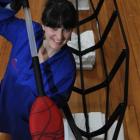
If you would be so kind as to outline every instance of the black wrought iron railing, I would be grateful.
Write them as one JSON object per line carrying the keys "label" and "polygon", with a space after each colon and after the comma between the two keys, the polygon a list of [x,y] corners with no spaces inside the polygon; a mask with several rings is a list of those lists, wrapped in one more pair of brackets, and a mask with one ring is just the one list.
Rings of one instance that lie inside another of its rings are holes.
{"label": "black wrought iron railing", "polygon": [[[127,40],[123,26],[118,7],[117,2],[117,0],[113,0],[114,8],[114,10],[102,34],[101,35],[100,23],[98,17],[99,14],[105,1],[106,0],[99,0],[97,5],[95,9],[95,7],[92,0],[88,0],[91,6],[93,13],[89,16],[81,20],[79,19],[79,23],[76,30],[77,30],[78,38],[78,50],[71,48],[72,52],[76,55],[79,56],[80,64],[80,87],[73,87],[73,91],[74,91],[82,96],[83,110],[83,111],[85,118],[86,131],[84,131],[77,126],[72,115],[72,113],[70,108],[68,104],[66,103],[62,108],[72,131],[76,139],[77,140],[83,140],[82,136],[86,137],[89,140],[94,137],[99,135],[104,134],[104,140],[107,140],[108,131],[116,120],[117,120],[117,124],[113,135],[113,140],[117,140],[120,129],[123,121],[126,108],[128,99],[128,90],[129,68],[129,47],[127,41]],[[102,82],[88,88],[85,88],[83,72],[82,56],[90,52],[97,50],[98,48],[101,52],[101,57],[102,59],[105,78]],[[94,94],[94,92],[104,88],[106,92],[105,118],[105,124],[99,129],[95,131],[91,132],[90,133],[89,122],[87,107],[87,104],[86,95],[90,94]],[[113,66],[110,72],[108,72],[107,67],[108,67],[106,62],[104,50],[104,44],[110,32],[111,31],[116,20],[117,20],[119,24],[118,25],[120,29],[124,43],[124,47],[120,53]],[[110,85],[116,74],[119,71],[122,64],[124,65],[124,81],[123,98],[110,115]],[[88,48],[84,50],[81,50],[80,30],[80,26],[87,23],[88,21],[93,22],[91,21],[95,20],[98,26],[99,40],[95,45]],[[78,0],[75,0],[77,12],[79,18],[78,6]]]}

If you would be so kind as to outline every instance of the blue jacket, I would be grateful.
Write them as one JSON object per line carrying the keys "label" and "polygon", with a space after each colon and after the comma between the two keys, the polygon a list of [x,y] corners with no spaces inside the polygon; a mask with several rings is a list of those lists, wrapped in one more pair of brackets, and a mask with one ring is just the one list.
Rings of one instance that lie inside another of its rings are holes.
{"label": "blue jacket", "polygon": [[[16,18],[14,12],[0,7],[0,34],[12,43],[12,48],[11,53],[6,71],[6,72],[0,86],[0,132],[9,132],[12,136],[12,140],[31,140],[31,135],[30,137],[28,121],[31,106],[33,102],[38,95],[34,77],[33,69],[32,64],[32,60],[30,52],[25,21],[21,19]],[[76,70],[75,63],[73,56],[70,50],[66,44],[60,51],[46,61],[40,64],[44,87],[46,95],[50,97],[58,106],[67,101],[70,95],[75,79]],[[41,45],[43,40],[43,32],[40,24],[33,22],[34,31],[37,45],[38,49]]]}

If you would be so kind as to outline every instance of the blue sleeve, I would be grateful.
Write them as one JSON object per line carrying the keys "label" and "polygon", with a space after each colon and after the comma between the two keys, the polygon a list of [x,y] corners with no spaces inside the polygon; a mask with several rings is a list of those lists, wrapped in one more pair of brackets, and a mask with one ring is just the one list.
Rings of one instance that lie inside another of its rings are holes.
{"label": "blue sleeve", "polygon": [[[15,17],[15,12],[4,8],[0,8],[0,35],[1,35],[13,44],[13,46],[17,46],[16,45],[23,42],[23,39],[24,41],[28,39],[26,27],[25,20],[21,19]],[[38,34],[42,35],[43,33],[42,34],[42,29],[40,25],[40,24],[33,22],[34,32],[35,30],[35,36],[38,36]]]}
{"label": "blue sleeve", "polygon": [[0,0],[0,3],[8,3],[12,1],[13,0]]}
{"label": "blue sleeve", "polygon": [[24,24],[23,20],[19,19],[18,20],[15,16],[15,12],[11,10],[3,8],[0,8],[0,35],[1,35],[13,44],[15,42],[17,41],[15,40],[18,40],[22,31],[23,29],[24,31],[22,24]]}
{"label": "blue sleeve", "polygon": [[15,12],[4,8],[0,7],[0,35],[1,35],[7,39],[9,40],[10,38],[9,37],[15,32],[15,28],[14,28],[11,26],[9,25],[12,25],[13,17],[14,19]]}

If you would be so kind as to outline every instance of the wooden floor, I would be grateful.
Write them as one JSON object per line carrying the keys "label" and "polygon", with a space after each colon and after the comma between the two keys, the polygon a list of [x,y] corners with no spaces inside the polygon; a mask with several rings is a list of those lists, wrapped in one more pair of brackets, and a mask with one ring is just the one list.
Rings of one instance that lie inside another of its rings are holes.
{"label": "wooden floor", "polygon": [[[121,17],[124,27],[128,42],[130,51],[130,57],[129,80],[129,91],[128,106],[126,111],[124,120],[125,136],[125,140],[140,140],[140,95],[139,97],[140,91],[140,63],[139,59],[140,49],[140,2],[139,0],[117,0],[118,5]],[[123,47],[125,48],[119,26],[117,21],[116,21],[104,45],[105,55],[108,71],[110,71],[116,59],[120,53]],[[110,101],[110,114],[114,110],[117,105],[122,99],[123,95],[124,79],[124,65],[123,65],[113,80],[111,84],[110,90],[111,94]],[[101,54],[98,49],[96,52],[96,62],[94,67],[92,71],[84,71],[84,84],[85,88],[90,87],[104,80],[104,75],[102,63],[101,58]],[[105,93],[104,89],[98,91],[93,94],[86,96],[88,111],[94,111],[105,112]],[[101,33],[103,32],[114,8],[113,0],[105,0],[104,4],[99,14],[99,19],[100,23]],[[2,79],[8,59],[8,56],[10,52],[11,45],[6,41],[2,38],[0,38],[0,79]],[[82,112],[82,101],[80,95],[73,92],[69,102],[70,107],[73,112]],[[40,0],[36,4],[34,0],[30,0],[31,8],[33,19],[40,22],[40,17],[44,0]],[[98,32],[96,23],[93,19],[93,21],[81,26],[80,30],[83,31],[87,30],[92,29],[94,33],[96,42],[98,42]],[[75,86],[81,87],[80,78],[80,74],[78,70]],[[80,11],[80,17],[81,19],[91,14],[87,11]],[[99,0],[92,0],[95,6],[96,6]],[[5,137],[0,135],[0,140],[7,140]],[[17,16],[23,16],[22,10]]]}

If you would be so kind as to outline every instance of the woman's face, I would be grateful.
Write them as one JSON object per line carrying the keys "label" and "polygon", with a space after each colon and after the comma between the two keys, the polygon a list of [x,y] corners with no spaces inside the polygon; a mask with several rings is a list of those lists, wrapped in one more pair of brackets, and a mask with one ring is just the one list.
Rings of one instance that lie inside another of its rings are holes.
{"label": "woman's face", "polygon": [[66,44],[70,38],[71,37],[72,29],[64,29],[63,27],[57,28],[52,28],[47,26],[43,26],[43,30],[45,31],[45,35],[46,39],[49,44],[49,47],[54,50],[58,50],[62,48],[62,46]]}

